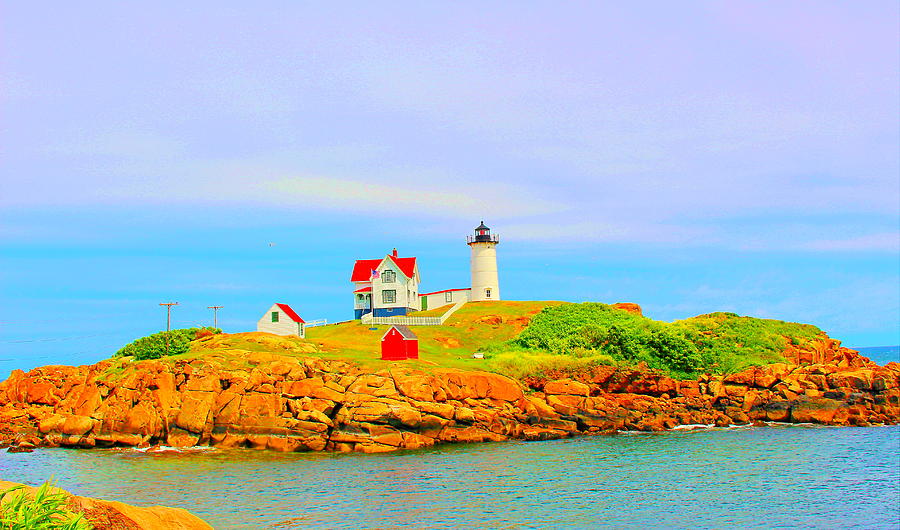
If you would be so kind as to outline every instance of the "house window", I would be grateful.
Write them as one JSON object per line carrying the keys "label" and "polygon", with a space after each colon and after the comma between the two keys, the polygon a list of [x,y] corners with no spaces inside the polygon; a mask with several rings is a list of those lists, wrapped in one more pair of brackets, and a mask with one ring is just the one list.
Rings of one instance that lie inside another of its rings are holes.
{"label": "house window", "polygon": [[452,302],[452,292],[449,292],[449,291],[445,293],[445,301],[448,302]]}
{"label": "house window", "polygon": [[382,283],[394,283],[396,280],[396,272],[392,270],[385,270],[382,275]]}
{"label": "house window", "polygon": [[491,298],[491,290],[490,288],[486,288],[485,291],[485,298]]}
{"label": "house window", "polygon": [[271,320],[274,324],[275,323],[279,322],[279,312],[275,311],[276,312],[271,312]]}
{"label": "house window", "polygon": [[383,290],[382,295],[383,303],[388,304],[396,302],[396,290]]}

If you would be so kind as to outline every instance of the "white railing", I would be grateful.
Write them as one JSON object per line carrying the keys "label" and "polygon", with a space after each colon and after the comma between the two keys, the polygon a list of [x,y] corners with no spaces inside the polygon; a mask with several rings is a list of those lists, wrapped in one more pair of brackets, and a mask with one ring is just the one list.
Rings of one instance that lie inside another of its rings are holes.
{"label": "white railing", "polygon": [[464,305],[466,304],[467,300],[464,299],[458,302],[446,312],[441,316],[441,325],[454,313]]}
{"label": "white railing", "polygon": [[305,323],[305,327],[309,328],[310,327],[314,327],[327,325],[327,319],[318,319],[316,320],[310,321]]}
{"label": "white railing", "polygon": [[371,313],[363,314],[360,320],[362,324],[400,325],[417,326],[432,326],[443,325],[446,320],[455,312],[466,303],[466,299],[456,303],[456,304],[439,317],[423,317],[407,316],[385,317],[374,317]]}

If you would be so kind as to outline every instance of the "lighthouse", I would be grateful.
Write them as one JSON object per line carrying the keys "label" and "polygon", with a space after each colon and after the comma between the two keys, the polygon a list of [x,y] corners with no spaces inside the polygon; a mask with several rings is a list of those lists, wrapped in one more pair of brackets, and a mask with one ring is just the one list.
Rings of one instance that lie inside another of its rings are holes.
{"label": "lighthouse", "polygon": [[482,222],[475,230],[475,234],[467,237],[467,243],[471,249],[471,288],[470,301],[501,300],[500,296],[496,250],[499,240],[499,236],[491,233],[490,229]]}

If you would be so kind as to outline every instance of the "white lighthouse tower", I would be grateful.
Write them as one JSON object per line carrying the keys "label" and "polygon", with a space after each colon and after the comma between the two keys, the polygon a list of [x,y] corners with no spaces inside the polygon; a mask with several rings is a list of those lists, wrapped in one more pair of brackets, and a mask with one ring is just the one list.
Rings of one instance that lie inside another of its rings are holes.
{"label": "white lighthouse tower", "polygon": [[467,237],[467,243],[471,249],[471,288],[470,301],[501,300],[500,294],[496,251],[496,247],[499,243],[499,235],[491,234],[490,229],[482,222],[475,230],[475,234]]}

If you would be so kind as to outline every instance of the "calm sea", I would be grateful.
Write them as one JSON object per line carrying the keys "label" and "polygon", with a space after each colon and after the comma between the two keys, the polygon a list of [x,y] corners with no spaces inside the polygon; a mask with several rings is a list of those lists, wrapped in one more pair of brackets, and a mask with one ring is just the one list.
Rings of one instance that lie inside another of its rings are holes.
{"label": "calm sea", "polygon": [[36,484],[53,475],[62,487],[84,495],[144,505],[159,504],[187,508],[219,528],[492,527],[541,528],[651,527],[718,528],[725,527],[900,528],[900,427],[847,428],[779,426],[649,434],[642,433],[542,442],[517,442],[444,446],[427,450],[374,455],[287,454],[241,450],[202,450],[180,453],[144,453],[133,450],[42,450],[29,454],[0,453],[0,478]]}

